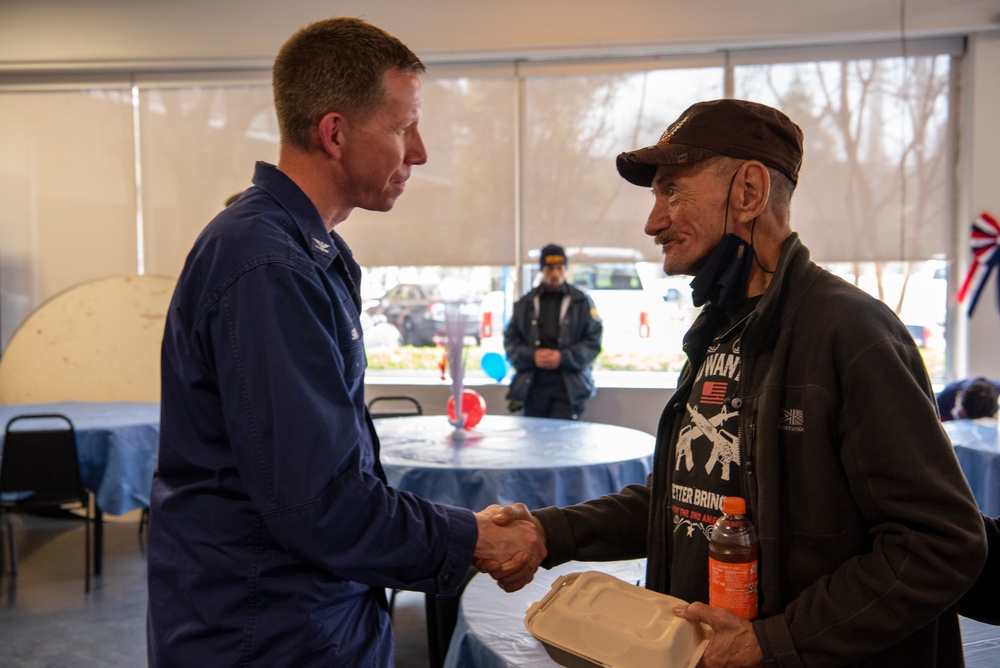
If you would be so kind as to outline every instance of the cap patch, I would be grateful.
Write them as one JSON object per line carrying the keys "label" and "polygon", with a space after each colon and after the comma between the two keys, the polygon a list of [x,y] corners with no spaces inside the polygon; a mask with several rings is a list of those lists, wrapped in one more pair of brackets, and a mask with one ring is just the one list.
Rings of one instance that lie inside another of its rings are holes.
{"label": "cap patch", "polygon": [[681,129],[688,119],[688,116],[684,116],[669,127],[663,132],[656,145],[663,145],[669,143],[674,134]]}

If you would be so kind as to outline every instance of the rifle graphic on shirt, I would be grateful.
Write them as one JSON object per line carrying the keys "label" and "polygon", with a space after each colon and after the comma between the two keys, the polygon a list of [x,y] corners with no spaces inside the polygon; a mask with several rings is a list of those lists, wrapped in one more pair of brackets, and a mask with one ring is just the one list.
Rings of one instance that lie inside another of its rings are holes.
{"label": "rifle graphic on shirt", "polygon": [[679,469],[681,459],[686,458],[686,469],[690,471],[693,467],[691,443],[697,436],[696,429],[713,443],[713,449],[705,466],[706,473],[710,474],[718,462],[721,466],[721,479],[729,480],[731,463],[740,464],[739,444],[738,438],[725,430],[716,428],[731,416],[724,407],[720,413],[712,418],[707,419],[690,405],[686,407],[691,417],[692,423],[681,430],[678,440],[675,470]]}

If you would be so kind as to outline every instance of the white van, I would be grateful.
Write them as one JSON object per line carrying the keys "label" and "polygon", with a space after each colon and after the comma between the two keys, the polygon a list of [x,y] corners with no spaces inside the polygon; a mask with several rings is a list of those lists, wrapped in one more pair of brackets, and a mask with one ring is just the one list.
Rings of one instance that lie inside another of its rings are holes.
{"label": "white van", "polygon": [[[656,263],[644,261],[644,255],[637,249],[604,247],[568,247],[567,282],[587,292],[593,300],[604,325],[602,348],[606,354],[647,352],[654,353],[673,348],[679,349],[682,337],[697,311],[691,303],[689,277],[667,277]],[[540,275],[537,265],[524,267],[530,278],[526,284],[536,285]],[[535,250],[533,259],[538,258]]]}

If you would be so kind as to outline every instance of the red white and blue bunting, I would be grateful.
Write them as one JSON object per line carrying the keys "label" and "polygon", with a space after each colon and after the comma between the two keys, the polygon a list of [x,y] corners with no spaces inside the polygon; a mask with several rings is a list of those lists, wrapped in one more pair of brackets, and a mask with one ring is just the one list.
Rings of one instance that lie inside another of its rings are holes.
{"label": "red white and blue bunting", "polygon": [[973,256],[973,263],[957,295],[957,299],[961,304],[969,295],[969,290],[975,278],[979,277],[968,307],[968,314],[971,318],[983,290],[987,284],[991,274],[997,269],[998,285],[998,309],[1000,309],[1000,254],[1000,224],[995,218],[984,212],[971,224],[970,245]]}

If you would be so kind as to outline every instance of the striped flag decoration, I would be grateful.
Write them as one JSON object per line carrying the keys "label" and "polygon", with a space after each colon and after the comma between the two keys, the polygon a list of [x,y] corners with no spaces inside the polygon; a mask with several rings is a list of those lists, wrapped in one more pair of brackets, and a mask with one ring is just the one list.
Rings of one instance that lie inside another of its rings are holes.
{"label": "striped flag decoration", "polygon": [[[990,276],[1000,265],[1000,225],[995,218],[984,212],[971,224],[970,247],[973,254],[973,262],[957,295],[957,299],[961,304],[969,296],[969,289],[978,274],[979,278],[968,306],[968,314],[971,318],[983,290],[987,283]],[[1000,309],[1000,269],[998,271],[998,309]]]}

